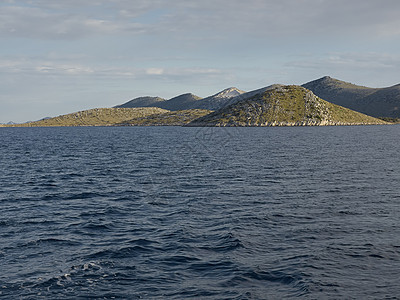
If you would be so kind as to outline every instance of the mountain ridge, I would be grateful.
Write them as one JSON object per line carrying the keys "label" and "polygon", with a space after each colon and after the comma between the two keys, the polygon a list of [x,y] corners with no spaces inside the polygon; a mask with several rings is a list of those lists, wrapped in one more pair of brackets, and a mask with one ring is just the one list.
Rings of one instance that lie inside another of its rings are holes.
{"label": "mountain ridge", "polygon": [[124,108],[147,107],[157,107],[174,111],[180,110],[195,109],[215,110],[225,106],[225,102],[226,102],[230,99],[245,93],[245,92],[235,87],[229,87],[211,96],[205,97],[207,98],[202,98],[191,93],[188,93],[177,96],[167,100],[163,98],[158,97],[154,97],[148,96],[135,98],[127,102],[113,107],[117,108]]}

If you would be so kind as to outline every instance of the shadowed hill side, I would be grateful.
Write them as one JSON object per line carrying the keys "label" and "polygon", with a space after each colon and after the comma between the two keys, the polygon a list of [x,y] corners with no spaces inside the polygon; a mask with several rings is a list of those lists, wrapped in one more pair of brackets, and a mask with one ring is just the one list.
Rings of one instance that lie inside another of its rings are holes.
{"label": "shadowed hill side", "polygon": [[300,86],[278,86],[248,99],[240,101],[196,120],[188,124],[188,126],[312,126],[335,125],[353,125],[376,124],[387,124],[386,122],[333,104],[323,100],[316,96],[310,91]]}
{"label": "shadowed hill side", "polygon": [[190,93],[186,93],[175,97],[168,100],[158,97],[142,97],[136,98],[125,103],[114,107],[117,108],[127,108],[148,107],[157,107],[170,110],[183,110],[188,109],[195,106],[195,103],[202,98]]}
{"label": "shadowed hill side", "polygon": [[144,97],[139,97],[120,105],[114,106],[114,108],[128,108],[147,107],[158,107],[159,103],[166,101],[165,99],[158,97],[154,97],[146,96]]}
{"label": "shadowed hill side", "polygon": [[39,121],[7,126],[8,127],[30,127],[63,126],[108,126],[113,125],[135,118],[143,117],[155,114],[161,114],[169,111],[163,109],[151,107],[149,108],[99,108],[87,110],[42,120]]}
{"label": "shadowed hill side", "polygon": [[[355,109],[352,107],[357,107],[357,100],[361,99],[369,95],[374,93],[376,89],[356,85],[326,76],[324,77],[310,82],[303,85],[302,86],[312,91],[316,95],[322,98],[335,104],[343,106],[348,108]],[[335,101],[331,101],[332,98]]]}
{"label": "shadowed hill side", "polygon": [[332,103],[369,115],[376,117],[389,117],[396,118],[400,117],[400,85],[384,88],[372,88],[356,85],[326,76],[317,80],[306,83],[302,86],[312,91],[318,96]]}
{"label": "shadowed hill side", "polygon": [[170,99],[163,102],[158,102],[157,107],[174,111],[181,110],[185,110],[195,105],[198,101],[202,99],[202,98],[190,93],[185,94],[181,95]]}
{"label": "shadowed hill side", "polygon": [[361,99],[359,102],[360,107],[359,111],[377,117],[381,117],[400,118],[400,84],[394,86],[385,88],[377,89],[377,91]]}

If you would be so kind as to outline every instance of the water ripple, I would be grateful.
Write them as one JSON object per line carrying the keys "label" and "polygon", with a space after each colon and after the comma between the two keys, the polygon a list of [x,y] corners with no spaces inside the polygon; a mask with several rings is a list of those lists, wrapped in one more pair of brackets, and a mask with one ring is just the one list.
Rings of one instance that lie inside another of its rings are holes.
{"label": "water ripple", "polygon": [[400,178],[400,172],[396,167],[400,162],[399,126],[380,126],[305,128],[178,128],[174,127],[140,128],[1,128],[0,219],[0,298],[11,299],[297,299],[397,299],[400,291],[396,274],[400,268],[400,195],[396,183]]}

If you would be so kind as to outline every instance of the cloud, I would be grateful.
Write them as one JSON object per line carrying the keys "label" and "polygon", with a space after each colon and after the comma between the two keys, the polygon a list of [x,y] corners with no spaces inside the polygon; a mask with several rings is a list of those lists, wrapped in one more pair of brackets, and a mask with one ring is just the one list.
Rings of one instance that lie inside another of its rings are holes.
{"label": "cloud", "polygon": [[323,69],[327,70],[332,69],[343,68],[357,70],[361,72],[362,69],[370,70],[374,70],[377,72],[382,72],[386,70],[398,70],[400,67],[400,55],[396,55],[381,53],[328,53],[319,57],[311,56],[289,62],[285,64],[285,67],[311,69]]}
{"label": "cloud", "polygon": [[331,76],[338,79],[355,83],[361,85],[373,87],[384,87],[399,84],[398,70],[400,69],[400,55],[396,54],[369,52],[363,53],[349,52],[345,53],[341,52],[332,52],[319,55],[308,55],[300,56],[284,64],[283,68],[287,73],[287,77],[292,77],[294,82],[301,84],[314,79],[327,75]]}
{"label": "cloud", "polygon": [[78,75],[91,74],[95,71],[90,67],[77,64],[63,63],[59,63],[47,61],[32,61],[23,57],[18,59],[0,60],[0,74],[13,74],[26,76],[33,75],[33,76],[49,74],[54,75]]}
{"label": "cloud", "polygon": [[140,33],[145,30],[144,26],[133,22],[126,24],[116,22],[101,18],[101,16],[94,18],[80,14],[75,14],[68,12],[48,11],[34,7],[25,7],[11,6],[9,7],[0,7],[0,35],[10,37],[16,37],[48,39],[76,39],[94,35],[110,35],[123,32]]}
{"label": "cloud", "polygon": [[244,1],[238,0],[224,1],[204,0],[199,2],[175,1],[175,3],[180,2],[164,20],[165,24],[164,28],[174,32],[202,32],[215,37],[222,38],[227,34],[231,38],[236,35],[237,40],[243,39],[246,35],[259,38],[270,37],[281,39],[292,37],[307,39],[320,37],[362,35],[367,36],[372,39],[382,35],[390,36],[399,34],[400,22],[398,16],[400,12],[400,1],[390,0],[383,5],[380,1],[374,0],[356,1],[338,0],[334,1],[322,0],[284,0],[278,1],[252,0]]}
{"label": "cloud", "polygon": [[146,79],[153,80],[157,79],[172,80],[187,80],[195,78],[199,78],[221,76],[226,76],[226,72],[218,68],[184,67],[180,68],[174,67],[152,67],[148,68],[134,67],[120,67],[111,65],[96,63],[78,63],[73,60],[68,57],[63,61],[62,57],[51,53],[48,57],[57,57],[57,60],[46,60],[46,58],[36,58],[22,57],[10,59],[0,59],[0,75],[25,77],[50,76],[54,78],[58,77],[61,79],[68,77],[81,77],[83,76],[91,78],[127,78],[141,80]]}
{"label": "cloud", "polygon": [[319,37],[335,35],[342,36],[361,35],[371,38],[400,35],[400,2],[396,0],[386,0],[384,5],[378,0],[353,1],[341,0],[332,1],[324,0],[247,0],[207,0],[197,1],[175,0],[166,1],[156,0],[152,1],[144,0],[104,0],[80,1],[76,0],[62,1],[44,0],[28,1],[16,0],[10,3],[0,4],[0,34],[4,36],[17,36],[52,39],[57,38],[81,38],[92,35],[123,35],[156,33],[182,39],[195,37],[216,39],[236,36],[240,40],[244,35],[261,38],[267,37],[282,38],[296,36],[306,38]]}
{"label": "cloud", "polygon": [[146,70],[146,74],[151,75],[160,75],[164,74],[164,69],[162,68],[150,68]]}

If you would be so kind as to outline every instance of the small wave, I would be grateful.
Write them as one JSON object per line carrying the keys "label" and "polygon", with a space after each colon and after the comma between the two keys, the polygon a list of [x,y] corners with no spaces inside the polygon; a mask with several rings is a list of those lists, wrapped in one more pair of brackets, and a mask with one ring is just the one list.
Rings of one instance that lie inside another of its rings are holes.
{"label": "small wave", "polygon": [[12,222],[9,220],[0,220],[0,227],[6,227],[10,226]]}
{"label": "small wave", "polygon": [[148,253],[151,253],[157,250],[157,249],[151,246],[143,247],[145,246],[140,246],[136,245],[138,246],[122,247],[124,248],[114,249],[105,249],[92,254],[90,254],[86,257],[89,259],[106,259],[129,258]]}
{"label": "small wave", "polygon": [[271,215],[273,216],[271,217],[278,218],[296,219],[312,220],[315,219],[311,216],[307,215],[294,215],[286,214],[276,213]]}
{"label": "small wave", "polygon": [[226,252],[236,250],[236,249],[244,247],[241,241],[237,238],[231,233],[229,233],[224,235],[220,235],[215,238],[211,239],[211,243],[215,239],[215,243],[205,245],[199,247],[202,249],[218,252]]}
{"label": "small wave", "polygon": [[[231,297],[226,297],[222,298],[221,295],[218,290],[214,291],[210,289],[210,287],[201,289],[192,287],[185,287],[180,290],[175,291],[165,294],[165,296],[169,299],[215,299],[228,300],[236,299]],[[245,298],[239,298],[242,299],[247,299]]]}
{"label": "small wave", "polygon": [[206,273],[221,274],[222,270],[223,271],[231,272],[234,266],[233,262],[224,260],[226,261],[214,261],[206,262],[192,263],[189,268],[197,272]]}
{"label": "small wave", "polygon": [[189,264],[200,260],[199,258],[182,255],[173,255],[175,256],[166,257],[159,260],[159,262],[168,265],[175,266],[185,264]]}
{"label": "small wave", "polygon": [[360,215],[361,213],[356,211],[342,210],[338,211],[338,214],[341,215]]}
{"label": "small wave", "polygon": [[142,238],[140,238],[138,239],[131,240],[130,239],[129,244],[133,244],[141,246],[145,246],[157,243],[157,244],[159,243],[148,239]]}
{"label": "small wave", "polygon": [[49,220],[45,220],[41,218],[40,219],[22,220],[21,224],[25,226],[34,225],[44,225],[48,226],[50,225],[54,225],[58,224],[58,222]]}
{"label": "small wave", "polygon": [[104,208],[93,209],[84,211],[82,211],[79,215],[79,217],[82,218],[88,218],[101,216],[105,216],[110,217],[108,216],[113,215],[122,216],[127,214],[127,212],[126,211],[118,207],[114,206],[108,206]]}
{"label": "small wave", "polygon": [[284,290],[287,297],[297,297],[306,295],[310,291],[307,285],[301,277],[302,276],[290,274],[282,271],[270,271],[252,270],[248,270],[240,274],[236,274],[230,279],[220,284],[224,287],[234,287],[238,286],[242,287],[260,286],[264,286],[264,288],[272,288],[264,282],[268,282],[273,285],[277,284],[285,286]]}
{"label": "small wave", "polygon": [[85,176],[85,175],[78,173],[70,173],[68,174],[64,174],[59,178],[62,180],[66,180],[71,179],[76,177],[80,178]]}
{"label": "small wave", "polygon": [[54,188],[58,187],[58,184],[54,182],[53,183],[47,182],[48,183],[44,183],[38,184],[38,188],[40,189],[41,188]]}
{"label": "small wave", "polygon": [[68,246],[78,246],[82,243],[79,242],[66,239],[50,238],[41,238],[36,240],[31,240],[25,243],[21,244],[20,243],[17,247],[19,248],[34,247],[46,245]]}
{"label": "small wave", "polygon": [[105,231],[112,230],[113,226],[112,223],[105,223],[105,224],[93,222],[90,222],[82,226],[83,229],[86,229],[92,231]]}
{"label": "small wave", "polygon": [[100,193],[88,192],[82,192],[84,193],[79,193],[70,195],[66,195],[64,199],[67,200],[73,200],[84,199],[95,198],[104,196],[104,195]]}
{"label": "small wave", "polygon": [[84,218],[98,216],[104,216],[106,213],[103,211],[99,210],[95,210],[93,211],[84,211],[79,214],[80,219],[81,218]]}
{"label": "small wave", "polygon": [[107,277],[102,270],[102,267],[98,264],[94,262],[88,262],[73,266],[59,275],[48,278],[39,278],[37,282],[25,283],[26,289],[27,291],[31,290],[36,292],[36,295],[42,295],[44,298],[51,295],[59,295],[67,292],[71,292],[75,290],[80,290],[83,286],[87,290],[101,280]]}

